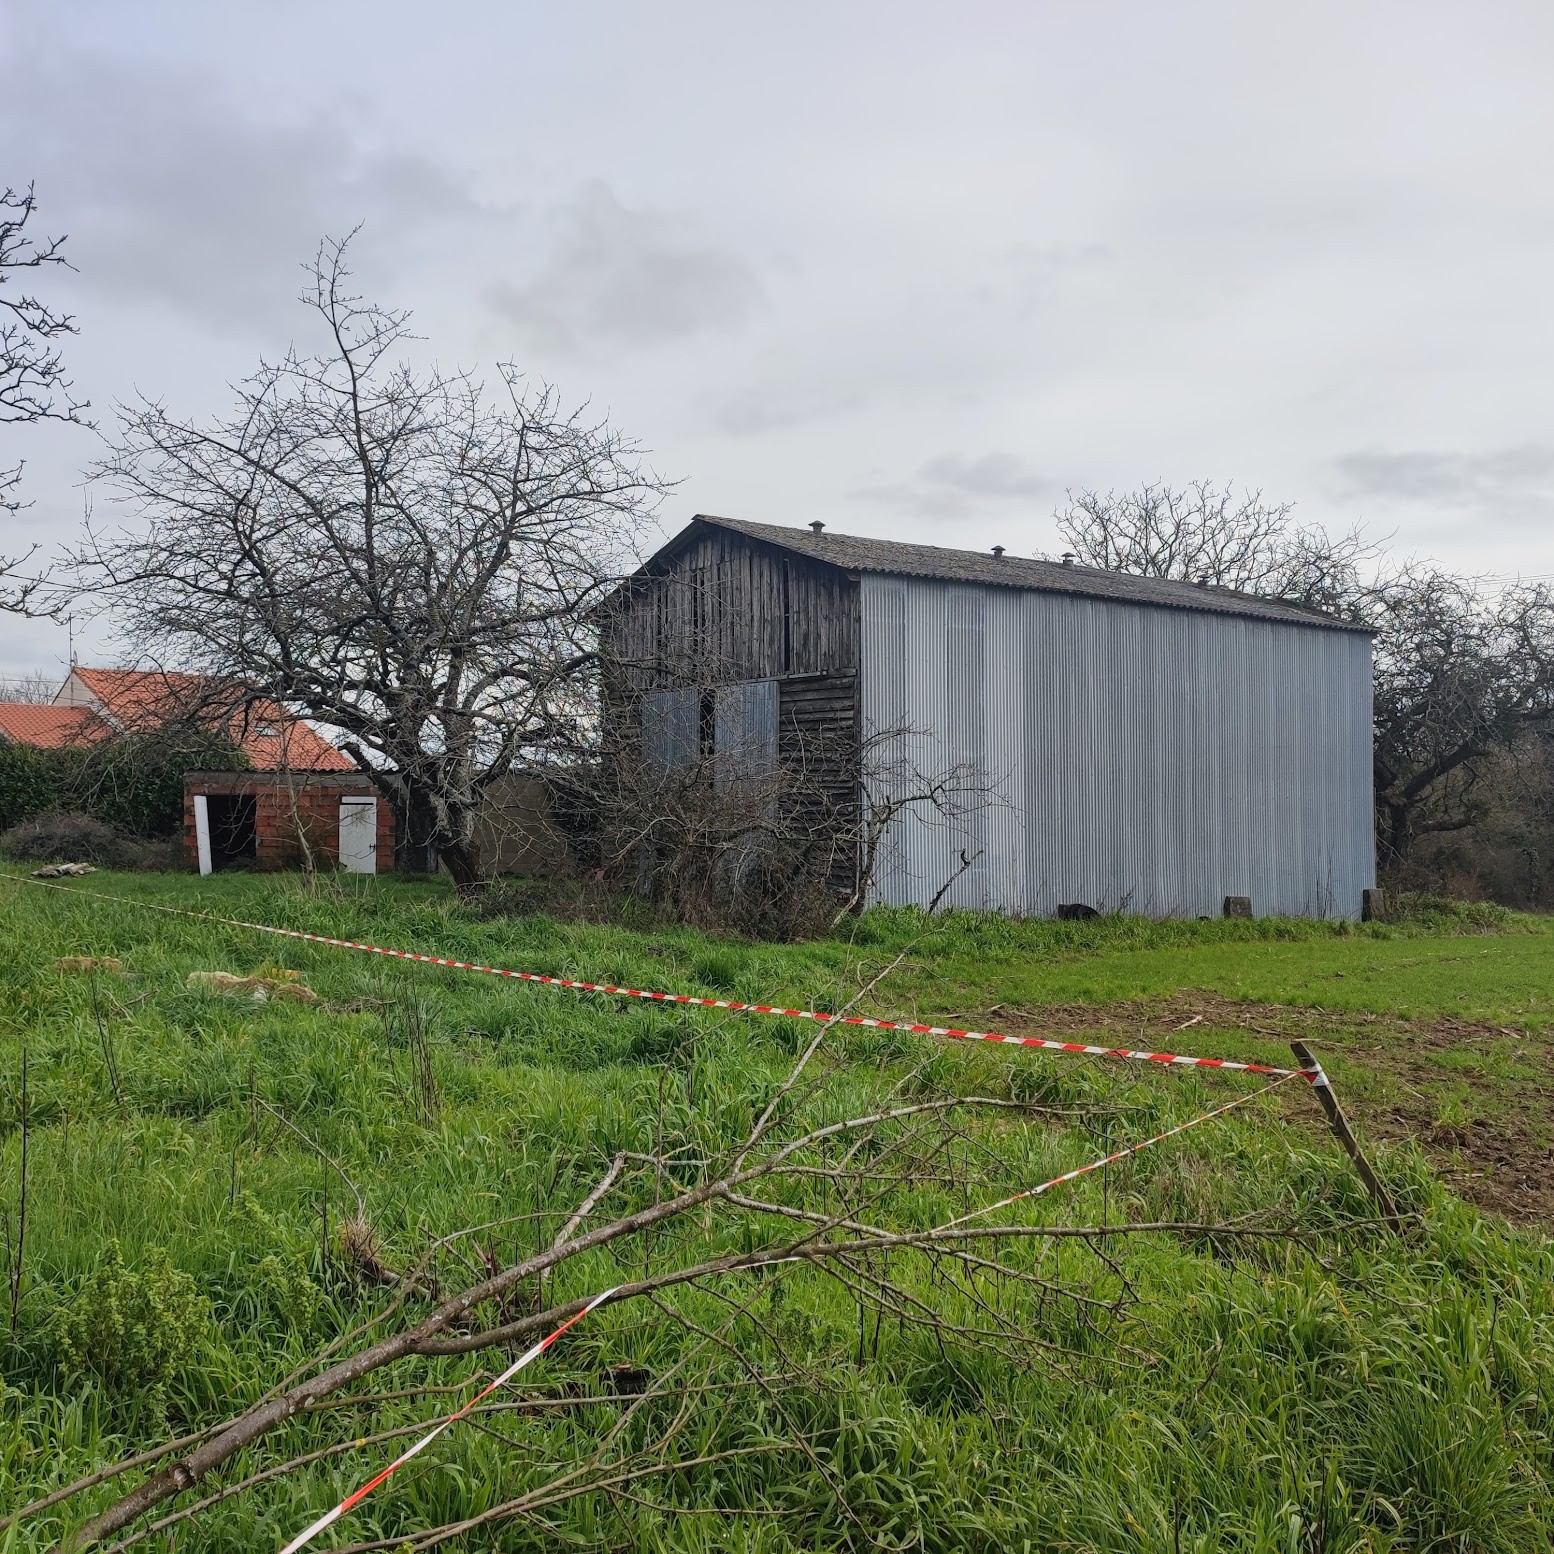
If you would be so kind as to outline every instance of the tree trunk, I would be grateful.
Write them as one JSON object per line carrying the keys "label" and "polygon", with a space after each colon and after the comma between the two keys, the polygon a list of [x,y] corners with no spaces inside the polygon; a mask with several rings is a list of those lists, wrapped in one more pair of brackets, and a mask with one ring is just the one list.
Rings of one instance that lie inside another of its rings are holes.
{"label": "tree trunk", "polygon": [[414,784],[406,784],[397,809],[400,823],[396,859],[398,868],[407,873],[434,874],[445,868],[461,893],[483,884],[478,843],[475,838],[475,805],[442,798],[441,804],[435,795]]}
{"label": "tree trunk", "polygon": [[396,870],[411,874],[437,874],[441,862],[439,842],[440,825],[436,808],[426,795],[408,785],[396,804]]}
{"label": "tree trunk", "polygon": [[439,847],[440,862],[445,866],[461,894],[475,889],[485,882],[479,864],[478,848],[472,843],[453,840],[443,840]]}
{"label": "tree trunk", "polygon": [[1381,805],[1385,818],[1382,837],[1387,869],[1394,871],[1400,870],[1407,862],[1414,839],[1414,819],[1416,804],[1405,800],[1399,801],[1383,799]]}

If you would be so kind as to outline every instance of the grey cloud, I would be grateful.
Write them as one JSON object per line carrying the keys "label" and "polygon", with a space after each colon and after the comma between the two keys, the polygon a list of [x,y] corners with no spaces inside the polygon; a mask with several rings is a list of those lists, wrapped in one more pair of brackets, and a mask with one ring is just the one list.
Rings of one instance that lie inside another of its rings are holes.
{"label": "grey cloud", "polygon": [[1489,516],[1524,519],[1554,516],[1554,445],[1527,443],[1473,454],[1421,450],[1394,452],[1363,450],[1342,455],[1333,461],[1346,495],[1380,500],[1478,510]]}
{"label": "grey cloud", "polygon": [[1026,500],[1054,490],[1054,482],[1036,472],[1015,455],[1005,452],[992,452],[975,457],[960,455],[944,455],[924,463],[919,473],[919,479],[936,488],[964,493],[968,495]]}
{"label": "grey cloud", "polygon": [[726,400],[714,413],[714,421],[721,430],[737,436],[748,436],[783,430],[852,413],[864,407],[866,398],[861,392],[820,381],[799,384],[771,383],[753,385],[737,392]]}
{"label": "grey cloud", "polygon": [[736,254],[702,240],[680,220],[662,212],[627,209],[602,181],[586,184],[574,199],[549,213],[554,240],[538,273],[525,282],[502,282],[489,288],[486,299],[494,310],[520,330],[530,347],[568,354],[584,353],[592,346],[652,346],[742,323],[758,302],[761,288],[751,267]]}
{"label": "grey cloud", "polygon": [[378,270],[409,236],[429,224],[479,213],[463,181],[421,155],[358,146],[338,116],[320,110],[288,123],[260,123],[234,110],[196,77],[55,44],[44,49],[34,69],[22,73],[0,108],[0,139],[30,142],[29,173],[36,178],[54,224],[69,227],[79,287],[125,300],[163,303],[216,328],[291,326],[300,279],[298,268],[323,236],[368,223],[357,260]]}
{"label": "grey cloud", "polygon": [[1011,248],[992,276],[973,292],[978,300],[1012,308],[1017,317],[1050,306],[1059,299],[1061,280],[1071,272],[1094,269],[1113,260],[1112,250],[1104,243],[1061,243],[1042,246],[1018,244]]}
{"label": "grey cloud", "polygon": [[982,510],[1012,504],[1028,506],[1052,496],[1061,486],[1012,453],[996,451],[980,455],[944,454],[923,463],[910,480],[875,484],[852,490],[850,496],[926,517],[966,516]]}
{"label": "grey cloud", "polygon": [[[867,299],[827,322],[822,349],[813,355],[807,376],[799,377],[791,343],[785,340],[770,376],[733,391],[714,408],[712,418],[718,429],[737,436],[757,435],[840,419],[856,411],[932,401],[971,408],[991,397],[999,383],[1030,373],[1032,359],[1031,336],[1020,325],[1038,313],[1055,311],[1068,275],[1109,264],[1115,256],[1105,244],[1092,243],[1013,244],[989,259],[958,257],[953,278],[937,274],[921,281],[925,294],[912,300],[910,314],[880,314]],[[919,473],[930,485],[951,486],[963,478],[997,481],[1001,454],[978,460],[939,460]],[[864,291],[872,297],[873,279]]]}

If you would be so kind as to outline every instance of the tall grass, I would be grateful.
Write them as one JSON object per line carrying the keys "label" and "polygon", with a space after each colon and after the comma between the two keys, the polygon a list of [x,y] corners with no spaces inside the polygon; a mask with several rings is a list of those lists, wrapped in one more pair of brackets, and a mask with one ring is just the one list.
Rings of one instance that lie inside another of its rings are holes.
{"label": "tall grass", "polygon": [[[1406,1237],[1334,1229],[1368,1207],[1341,1155],[1265,1104],[1037,1201],[1044,1221],[1225,1220],[1277,1212],[1320,1237],[1315,1248],[1180,1233],[1119,1243],[1112,1268],[1078,1245],[1047,1252],[1051,1274],[1085,1279],[1115,1311],[1090,1321],[1034,1292],[1001,1291],[1004,1309],[1071,1357],[1033,1366],[864,1315],[853,1292],[812,1269],[675,1291],[674,1311],[724,1338],[677,1448],[681,1461],[744,1452],[480,1533],[471,1547],[777,1551],[858,1548],[976,1550],[1527,1551],[1554,1541],[1554,1259],[1545,1240],[1489,1221],[1446,1195],[1415,1151],[1382,1152],[1388,1182],[1424,1222]],[[20,1147],[17,1081],[25,1048],[30,1088],[30,1222],[18,1330],[6,1340],[0,1419],[0,1502],[15,1506],[153,1439],[230,1414],[385,1300],[340,1230],[364,1198],[384,1267],[408,1268],[436,1234],[498,1218],[484,1250],[509,1259],[551,1235],[615,1154],[671,1142],[690,1160],[739,1140],[811,1030],[535,989],[270,940],[207,924],[0,884],[0,1191],[14,1211]],[[794,948],[728,944],[679,930],[478,920],[421,885],[296,895],[284,881],[220,882],[235,913],[602,980],[831,1002],[903,951],[910,963],[878,992],[881,1004],[923,1004],[934,985],[1032,953],[1077,957],[1107,947],[1160,953],[1254,943],[1260,925],[1013,924],[958,918],[933,933],[909,914],[870,914],[844,939]],[[592,1451],[626,1405],[567,1401],[610,1394],[617,1366],[664,1377],[699,1340],[646,1306],[601,1311],[525,1377],[530,1397],[555,1403],[456,1431],[351,1518],[349,1538],[401,1538],[539,1485]],[[1021,1052],[927,1048],[898,1034],[837,1031],[826,1106],[845,1116],[915,1086],[1110,1108],[1113,1139],[1187,1118],[1233,1093],[1237,1080],[1172,1072],[1124,1072]],[[178,1550],[269,1550],[389,1455],[388,1446],[343,1453],[223,1505],[179,1532]],[[1102,1141],[1080,1124],[998,1122],[966,1142],[981,1201],[1097,1155]],[[176,1306],[178,1345],[158,1347],[133,1385],[112,1354],[82,1355],[84,1299]],[[334,1410],[288,1427],[253,1465],[427,1417],[452,1394]],[[250,971],[279,954],[324,1000],[312,1006],[208,994],[185,987],[190,970]],[[976,1290],[921,1274],[915,1294],[968,1329],[980,1321]],[[642,1271],[601,1251],[564,1270],[563,1298]],[[490,1368],[482,1356],[417,1364],[379,1387],[464,1381]],[[687,1261],[724,1250],[727,1230],[685,1227],[650,1255]],[[47,1549],[87,1505],[11,1529],[3,1550]],[[209,906],[190,881],[113,881],[111,889]],[[118,956],[123,973],[56,972],[59,955]],[[1391,940],[1291,929],[1284,941],[1305,946]],[[924,1182],[921,1213],[959,1206],[961,1189]],[[162,1256],[197,1299],[168,1298]],[[434,1271],[452,1285],[469,1276],[449,1255]],[[1448,941],[1406,930],[1426,955]]]}

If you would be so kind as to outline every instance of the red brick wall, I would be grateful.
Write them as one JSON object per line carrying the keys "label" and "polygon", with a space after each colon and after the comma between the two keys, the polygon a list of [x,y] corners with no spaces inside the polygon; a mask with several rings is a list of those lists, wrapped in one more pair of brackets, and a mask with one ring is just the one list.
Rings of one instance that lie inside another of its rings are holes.
{"label": "red brick wall", "polygon": [[239,772],[235,773],[188,773],[185,780],[184,827],[185,857],[192,868],[200,866],[193,799],[199,794],[250,794],[256,797],[257,867],[263,871],[302,867],[303,857],[302,837],[306,836],[317,868],[333,868],[338,866],[339,806],[342,795],[365,795],[377,798],[377,861],[379,873],[393,869],[395,853],[395,831],[392,807],[368,778],[330,774],[293,774],[288,780],[266,773]]}

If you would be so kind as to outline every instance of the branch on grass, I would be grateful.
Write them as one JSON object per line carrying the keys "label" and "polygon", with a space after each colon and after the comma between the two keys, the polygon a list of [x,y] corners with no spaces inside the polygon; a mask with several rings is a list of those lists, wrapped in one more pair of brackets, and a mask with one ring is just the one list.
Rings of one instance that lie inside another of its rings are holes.
{"label": "branch on grass", "polygon": [[[508,1344],[559,1324],[588,1304],[584,1297],[491,1329],[447,1339],[432,1336],[448,1325],[428,1319],[410,1332],[384,1341],[336,1366],[289,1394],[230,1422],[223,1433],[151,1479],[86,1525],[77,1537],[80,1548],[126,1526],[151,1507],[192,1486],[204,1474],[309,1405],[309,1399],[324,1397],[394,1360],[409,1355],[452,1356]],[[798,1241],[756,1252],[713,1259],[622,1286],[611,1302],[616,1304],[709,1278],[800,1263],[822,1266],[863,1255],[951,1246],[956,1243],[1018,1238],[1040,1238],[1102,1240],[1143,1233],[1286,1240],[1301,1245],[1314,1237],[1293,1227],[1264,1228],[1161,1221],[1129,1225],[1086,1226],[998,1225],[859,1236],[847,1241]],[[471,1310],[473,1290],[446,1304]],[[514,1268],[501,1277],[508,1282],[520,1271]],[[1027,1336],[1026,1343],[1049,1347]]]}
{"label": "branch on grass", "polygon": [[[891,1229],[865,1218],[894,1187],[910,1191],[926,1176],[950,1175],[967,1192],[986,1158],[984,1145],[951,1121],[964,1113],[1037,1117],[1050,1110],[1038,1104],[991,1096],[934,1096],[810,1126],[782,1141],[770,1136],[784,1099],[804,1105],[811,1087],[799,1083],[819,1046],[819,1036],[796,1062],[747,1135],[703,1181],[587,1230],[584,1221],[622,1180],[628,1152],[618,1154],[547,1248],[474,1282],[414,1322],[337,1358],[348,1344],[363,1341],[408,1301],[419,1280],[407,1276],[387,1309],[327,1347],[259,1402],[192,1443],[191,1449],[88,1521],[76,1535],[75,1548],[100,1542],[185,1491],[286,1422],[334,1401],[359,1381],[402,1359],[460,1356],[530,1338],[577,1315],[588,1302],[584,1296],[505,1321],[504,1298],[527,1279],[544,1279],[566,1262],[646,1234],[656,1227],[703,1213],[738,1214],[740,1224],[803,1221],[803,1234],[683,1266],[645,1273],[615,1290],[611,1304],[651,1299],[674,1287],[804,1265],[841,1279],[859,1299],[953,1340],[978,1342],[1024,1359],[1066,1351],[1007,1321],[975,1295],[990,1320],[974,1329],[958,1329],[905,1286],[890,1265],[899,1257],[948,1258],[972,1280],[982,1273],[1040,1283],[1044,1293],[1074,1299],[1080,1323],[1093,1331],[1095,1314],[1114,1315],[1128,1296],[1128,1282],[1114,1261],[1105,1259],[1121,1290],[1103,1300],[1009,1267],[996,1250],[1000,1243],[1038,1238],[1083,1240],[1100,1250],[1115,1238],[1155,1233],[1308,1242],[1313,1234],[1296,1227],[1210,1226],[1187,1222],[1084,1226],[946,1221],[924,1228]],[[825,1202],[823,1212],[778,1202],[751,1190],[757,1183],[816,1182],[822,1192],[841,1197],[840,1212]],[[649,1164],[656,1173],[685,1169],[662,1140]],[[527,1498],[507,1504],[502,1514],[523,1514],[558,1501]],[[546,1486],[543,1494],[569,1495],[570,1472]],[[432,1244],[422,1266],[434,1252],[471,1232],[458,1230]],[[489,1305],[499,1319],[493,1326],[477,1325],[480,1310]],[[879,1178],[861,1194],[864,1176]],[[995,1247],[991,1261],[978,1250]]]}

